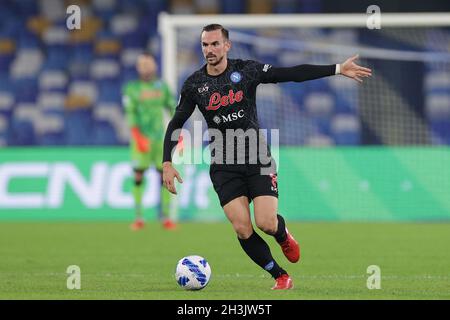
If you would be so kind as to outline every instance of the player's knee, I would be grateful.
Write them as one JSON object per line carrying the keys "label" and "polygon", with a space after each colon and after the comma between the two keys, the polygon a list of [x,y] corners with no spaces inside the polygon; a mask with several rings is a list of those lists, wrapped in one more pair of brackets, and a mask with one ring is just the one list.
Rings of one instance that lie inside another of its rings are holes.
{"label": "player's knee", "polygon": [[251,223],[250,224],[246,223],[235,223],[234,222],[233,227],[237,235],[240,239],[246,239],[250,237],[253,232],[253,229]]}
{"label": "player's knee", "polygon": [[276,233],[277,229],[277,218],[275,217],[269,217],[271,218],[258,219],[255,221],[258,228],[265,233],[268,234],[272,235]]}
{"label": "player's knee", "polygon": [[136,186],[140,186],[143,182],[143,178],[142,175],[135,175],[134,179],[134,183]]}

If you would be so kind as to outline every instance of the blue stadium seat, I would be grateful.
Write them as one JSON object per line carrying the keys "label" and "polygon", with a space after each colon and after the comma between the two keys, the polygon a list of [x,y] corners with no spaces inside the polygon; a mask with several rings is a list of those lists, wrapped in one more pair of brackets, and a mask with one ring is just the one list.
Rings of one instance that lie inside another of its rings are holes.
{"label": "blue stadium seat", "polygon": [[38,87],[37,78],[20,78],[14,80],[14,89],[16,102],[20,103],[21,102],[30,102],[32,103],[36,101],[38,92]]}
{"label": "blue stadium seat", "polygon": [[17,41],[16,45],[17,49],[32,49],[39,48],[40,46],[40,40],[37,36],[26,29],[22,29],[19,33],[18,41]]}
{"label": "blue stadium seat", "polygon": [[450,116],[449,118],[437,119],[432,120],[430,123],[431,129],[433,133],[433,137],[432,138],[434,144],[439,144],[439,145],[443,144],[450,145]]}
{"label": "blue stadium seat", "polygon": [[39,80],[40,93],[60,93],[62,94],[67,92],[67,87],[69,82],[67,74],[65,72],[57,71],[44,71],[40,73],[38,80]]}
{"label": "blue stadium seat", "polygon": [[96,122],[95,120],[94,133],[94,144],[97,145],[114,145],[118,144],[118,141],[116,133],[114,127],[109,123],[111,122],[98,120]]}
{"label": "blue stadium seat", "polygon": [[71,81],[71,82],[78,81],[88,81],[91,79],[90,74],[90,64],[83,61],[78,60],[76,61],[71,61],[69,65],[69,74]]}
{"label": "blue stadium seat", "polygon": [[69,57],[67,53],[67,47],[58,45],[53,45],[55,46],[48,47],[47,50],[47,57],[46,64],[48,64],[49,68],[49,69],[56,70],[62,70],[67,68]]}
{"label": "blue stadium seat", "polygon": [[67,111],[64,124],[65,132],[66,143],[70,145],[89,145],[93,143],[92,132],[92,113],[90,109],[83,109],[79,110]]}
{"label": "blue stadium seat", "polygon": [[336,94],[334,100],[335,98],[335,111],[339,113],[355,113],[357,106],[355,105],[357,101],[349,101],[348,97],[344,95],[340,94]]}
{"label": "blue stadium seat", "polygon": [[298,5],[299,7],[298,1],[294,0],[276,0],[274,4],[273,8],[274,13],[282,14],[286,14],[298,12],[299,8]]}
{"label": "blue stadium seat", "polygon": [[18,12],[23,16],[29,16],[38,14],[38,2],[34,0],[14,0],[14,5]]}
{"label": "blue stadium seat", "polygon": [[104,21],[110,21],[111,19],[119,9],[118,2],[119,1],[93,1],[93,11],[94,15],[100,18]]}
{"label": "blue stadium seat", "polygon": [[64,132],[59,132],[57,133],[45,133],[39,137],[39,144],[43,146],[61,146],[66,144],[65,139]]}
{"label": "blue stadium seat", "polygon": [[122,46],[125,48],[141,48],[146,47],[146,46],[148,39],[148,35],[139,31],[129,33],[122,36],[121,39]]}
{"label": "blue stadium seat", "polygon": [[330,135],[330,122],[332,118],[335,106],[333,95],[326,91],[320,91],[318,92],[312,92],[307,95],[304,100],[304,106],[308,116],[311,121],[315,126],[320,134]]}
{"label": "blue stadium seat", "polygon": [[8,75],[2,74],[0,74],[0,91],[11,92],[13,92],[14,88],[13,84],[11,80]]}
{"label": "blue stadium seat", "polygon": [[9,137],[9,119],[5,116],[3,116],[0,112],[0,146],[5,145],[8,143]]}
{"label": "blue stadium seat", "polygon": [[244,1],[237,1],[221,0],[222,13],[227,14],[236,14],[245,13],[246,7],[246,2]]}
{"label": "blue stadium seat", "polygon": [[110,103],[112,102],[117,103],[121,103],[122,89],[122,87],[121,82],[114,80],[111,80],[107,81],[98,81],[97,84],[98,91],[97,104],[102,103]]}
{"label": "blue stadium seat", "polygon": [[360,145],[361,136],[359,120],[356,116],[349,114],[337,114],[333,119],[331,123],[332,130],[332,134],[334,141],[336,145]]}
{"label": "blue stadium seat", "polygon": [[14,53],[8,54],[4,54],[0,53],[0,74],[8,74],[8,72],[10,65],[14,58]]}
{"label": "blue stadium seat", "polygon": [[90,43],[79,43],[72,45],[70,49],[70,54],[71,60],[89,62],[94,58],[94,48],[92,44]]}
{"label": "blue stadium seat", "polygon": [[432,136],[433,144],[450,144],[450,94],[442,93],[436,94],[427,94],[425,103],[426,105],[426,112],[433,135]]}
{"label": "blue stadium seat", "polygon": [[295,104],[299,106],[299,108],[301,108],[303,104],[303,100],[305,96],[305,91],[304,87],[300,84],[292,82],[289,82],[285,83],[279,84],[284,92],[291,97]]}
{"label": "blue stadium seat", "polygon": [[13,119],[12,123],[11,134],[11,144],[19,146],[26,146],[35,145],[36,143],[35,137],[36,137],[33,124],[29,121]]}
{"label": "blue stadium seat", "polygon": [[122,83],[124,84],[129,81],[132,81],[138,79],[138,74],[135,67],[133,66],[129,66],[131,67],[124,67],[121,74],[122,76]]}

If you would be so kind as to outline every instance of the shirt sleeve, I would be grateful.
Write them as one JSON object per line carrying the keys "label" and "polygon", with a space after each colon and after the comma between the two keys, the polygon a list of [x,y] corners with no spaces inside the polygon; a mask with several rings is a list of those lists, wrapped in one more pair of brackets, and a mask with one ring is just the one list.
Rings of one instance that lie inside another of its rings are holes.
{"label": "shirt sleeve", "polygon": [[136,126],[138,122],[137,119],[136,110],[137,106],[136,102],[131,93],[131,90],[130,85],[127,85],[123,88],[122,93],[122,102],[125,112],[126,119],[129,126],[132,127]]}
{"label": "shirt sleeve", "polygon": [[264,83],[295,82],[301,82],[316,79],[333,75],[336,73],[336,65],[318,65],[304,64],[291,67],[274,67],[269,64],[264,64],[254,61],[253,60],[252,67],[255,72],[257,84]]}
{"label": "shirt sleeve", "polygon": [[164,141],[163,158],[163,162],[170,161],[172,160],[172,155],[178,142],[178,138],[179,134],[176,134],[176,136],[172,137],[175,131],[182,128],[187,119],[189,118],[195,109],[196,104],[193,98],[192,91],[188,87],[185,81],[181,92],[179,101],[174,114],[171,120],[168,125],[165,135]]}

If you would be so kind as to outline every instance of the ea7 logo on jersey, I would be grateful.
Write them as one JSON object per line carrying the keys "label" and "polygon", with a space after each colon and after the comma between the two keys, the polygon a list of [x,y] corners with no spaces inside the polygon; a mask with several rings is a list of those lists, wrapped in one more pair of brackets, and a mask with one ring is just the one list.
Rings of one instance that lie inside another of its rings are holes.
{"label": "ea7 logo on jersey", "polygon": [[200,94],[208,91],[209,87],[208,88],[207,83],[205,83],[202,87],[198,88],[198,91]]}
{"label": "ea7 logo on jersey", "polygon": [[267,72],[272,66],[269,64],[265,64],[262,71],[265,72]]}

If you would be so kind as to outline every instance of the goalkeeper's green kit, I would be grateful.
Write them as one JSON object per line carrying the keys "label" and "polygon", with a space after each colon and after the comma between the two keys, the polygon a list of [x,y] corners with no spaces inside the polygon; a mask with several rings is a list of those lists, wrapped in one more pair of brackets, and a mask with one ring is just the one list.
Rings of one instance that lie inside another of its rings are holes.
{"label": "goalkeeper's green kit", "polygon": [[123,102],[125,108],[126,116],[130,128],[138,128],[140,133],[149,141],[149,152],[139,152],[136,139],[132,138],[130,142],[132,163],[134,168],[144,170],[153,164],[159,171],[162,167],[162,162],[163,142],[167,120],[171,118],[176,107],[176,103],[167,85],[163,82],[158,80],[146,82],[138,80],[127,83],[124,89]]}
{"label": "goalkeeper's green kit", "polygon": [[[158,80],[145,82],[145,81],[138,80],[127,83],[123,91],[123,100],[127,121],[132,131],[132,137],[130,140],[130,147],[132,163],[133,168],[137,170],[145,170],[150,166],[155,166],[157,170],[162,171],[163,141],[167,122],[172,116],[176,107],[176,103],[167,85],[163,82]],[[161,200],[158,212],[160,218],[169,214],[171,197],[169,192],[161,186]],[[133,194],[135,201],[138,216],[141,216],[141,206],[144,187],[144,184],[135,184],[133,188]],[[147,146],[144,151],[142,145]]]}

